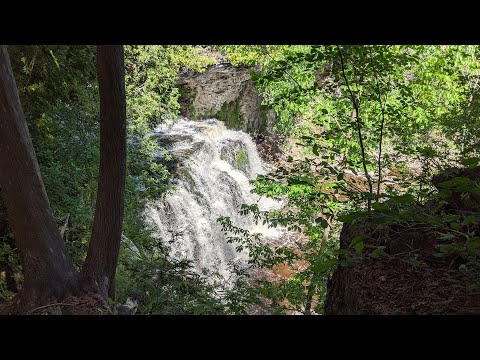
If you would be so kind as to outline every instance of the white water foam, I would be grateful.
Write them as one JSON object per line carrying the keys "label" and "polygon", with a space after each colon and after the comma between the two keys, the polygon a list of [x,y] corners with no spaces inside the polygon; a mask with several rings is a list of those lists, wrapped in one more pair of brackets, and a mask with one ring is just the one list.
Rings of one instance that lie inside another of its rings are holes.
{"label": "white water foam", "polygon": [[217,220],[221,216],[230,216],[233,224],[254,232],[262,233],[267,240],[278,237],[283,231],[265,226],[254,224],[252,218],[238,214],[241,204],[257,202],[260,210],[270,210],[281,207],[280,203],[251,193],[252,185],[248,182],[260,174],[266,174],[265,166],[260,158],[255,145],[249,135],[241,131],[228,130],[221,121],[213,119],[200,121],[181,120],[171,125],[166,124],[158,127],[155,132],[161,146],[166,148],[174,159],[172,173],[173,189],[168,191],[164,197],[146,207],[146,217],[155,227],[157,236],[171,247],[171,256],[177,259],[187,259],[193,261],[194,267],[199,271],[206,269],[217,272],[226,278],[230,277],[229,264],[236,261],[245,261],[249,256],[245,253],[237,253],[234,244],[227,243],[226,236]]}

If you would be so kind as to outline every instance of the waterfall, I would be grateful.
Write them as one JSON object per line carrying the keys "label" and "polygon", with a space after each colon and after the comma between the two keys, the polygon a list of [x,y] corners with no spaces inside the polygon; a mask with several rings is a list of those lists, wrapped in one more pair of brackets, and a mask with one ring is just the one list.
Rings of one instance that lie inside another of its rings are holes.
{"label": "waterfall", "polygon": [[239,215],[240,204],[258,202],[259,210],[268,210],[280,207],[278,202],[251,193],[252,186],[248,182],[259,174],[266,174],[266,169],[249,135],[241,131],[228,130],[221,121],[210,119],[201,121],[180,120],[172,125],[162,124],[155,131],[159,144],[167,149],[172,158],[168,165],[172,175],[171,181],[173,186],[162,198],[146,206],[146,217],[156,230],[156,235],[165,243],[170,244],[171,256],[177,259],[188,259],[192,261],[196,270],[206,269],[215,271],[225,277],[230,276],[229,267],[230,262],[245,261],[249,256],[245,253],[237,253],[234,244],[227,243],[226,236],[217,220],[221,216],[230,216],[234,225],[264,234],[264,239],[279,237],[280,230],[254,224],[251,217]]}

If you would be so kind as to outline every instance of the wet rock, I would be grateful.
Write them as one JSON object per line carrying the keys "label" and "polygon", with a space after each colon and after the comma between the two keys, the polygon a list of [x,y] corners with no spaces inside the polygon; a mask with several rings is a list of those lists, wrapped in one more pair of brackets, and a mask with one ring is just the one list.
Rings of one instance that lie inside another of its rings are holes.
{"label": "wet rock", "polygon": [[117,309],[117,315],[134,315],[136,312],[138,307],[138,303],[128,298],[124,304],[118,306]]}

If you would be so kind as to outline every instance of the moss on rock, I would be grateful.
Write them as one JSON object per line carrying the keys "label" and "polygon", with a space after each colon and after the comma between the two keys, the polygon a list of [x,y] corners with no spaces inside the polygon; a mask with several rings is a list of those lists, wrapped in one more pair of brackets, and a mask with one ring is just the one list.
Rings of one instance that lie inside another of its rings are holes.
{"label": "moss on rock", "polygon": [[181,85],[178,85],[179,93],[179,97],[178,101],[180,105],[180,114],[191,119],[196,119],[196,113],[194,105],[194,102],[196,95],[195,91],[189,87]]}
{"label": "moss on rock", "polygon": [[244,122],[243,117],[240,112],[239,103],[238,99],[232,102],[225,102],[220,110],[213,116],[216,118],[224,122],[227,128],[236,129],[241,129]]}

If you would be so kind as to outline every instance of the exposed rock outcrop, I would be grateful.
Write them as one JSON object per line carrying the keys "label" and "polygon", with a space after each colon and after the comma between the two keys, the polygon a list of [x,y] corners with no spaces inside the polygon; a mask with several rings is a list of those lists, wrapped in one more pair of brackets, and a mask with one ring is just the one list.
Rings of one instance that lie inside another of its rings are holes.
{"label": "exposed rock outcrop", "polygon": [[178,83],[180,87],[181,95],[179,100],[181,107],[180,111],[182,115],[193,120],[215,118],[225,122],[228,128],[240,130],[251,133],[257,133],[272,129],[275,119],[273,111],[262,107],[262,97],[258,92],[249,74],[249,69],[243,68],[237,68],[227,65],[221,64],[208,68],[205,72],[198,74],[181,74]]}

